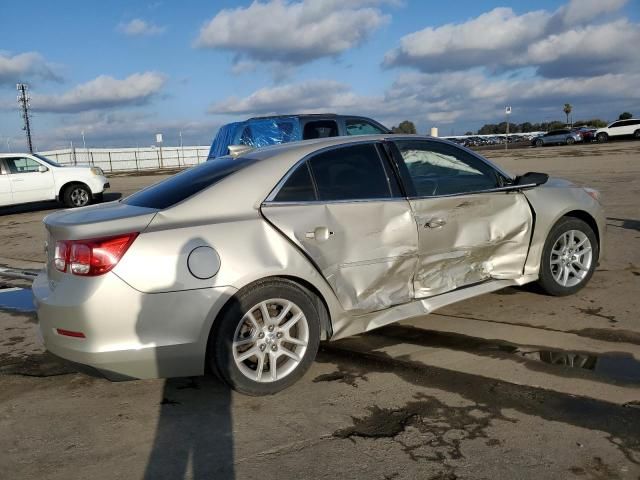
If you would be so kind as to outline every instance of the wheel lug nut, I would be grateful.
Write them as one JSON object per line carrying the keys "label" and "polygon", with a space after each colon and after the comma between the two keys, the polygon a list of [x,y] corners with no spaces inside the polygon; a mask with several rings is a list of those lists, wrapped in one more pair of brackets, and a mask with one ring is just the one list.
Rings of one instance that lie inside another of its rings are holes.
{"label": "wheel lug nut", "polygon": [[260,337],[258,338],[264,338],[265,335],[264,332],[260,332],[258,336]]}
{"label": "wheel lug nut", "polygon": [[278,348],[277,345],[273,344],[275,345],[272,345],[271,349],[273,350],[271,351],[277,351]]}
{"label": "wheel lug nut", "polygon": [[261,347],[259,347],[261,351],[264,351],[266,347],[263,343],[262,345],[259,346]]}
{"label": "wheel lug nut", "polygon": [[270,325],[268,328],[268,329],[270,332],[273,331],[274,328],[273,325]]}
{"label": "wheel lug nut", "polygon": [[281,332],[277,332],[276,336],[277,338],[281,338],[282,337],[282,333]]}

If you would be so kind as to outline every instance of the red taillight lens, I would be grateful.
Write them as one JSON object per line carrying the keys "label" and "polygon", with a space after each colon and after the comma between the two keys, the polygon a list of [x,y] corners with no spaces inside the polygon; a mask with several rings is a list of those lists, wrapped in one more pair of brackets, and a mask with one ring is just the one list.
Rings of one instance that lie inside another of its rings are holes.
{"label": "red taillight lens", "polygon": [[70,272],[76,275],[87,276],[95,276],[104,274],[111,270],[119,261],[138,235],[137,232],[117,236],[95,239],[67,241],[57,241],[54,263],[57,270],[64,272],[69,268]]}

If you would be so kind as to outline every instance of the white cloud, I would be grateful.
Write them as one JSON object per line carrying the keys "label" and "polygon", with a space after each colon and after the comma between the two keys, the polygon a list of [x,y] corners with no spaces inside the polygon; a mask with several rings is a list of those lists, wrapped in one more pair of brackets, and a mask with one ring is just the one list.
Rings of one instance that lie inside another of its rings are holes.
{"label": "white cloud", "polygon": [[166,80],[164,76],[156,72],[135,73],[126,78],[120,80],[106,75],[102,75],[88,82],[77,86],[65,93],[57,95],[43,95],[33,94],[31,103],[34,111],[64,113],[110,108],[120,106],[145,104],[155,95],[159,93]]}
{"label": "white cloud", "polygon": [[[496,71],[529,67],[539,68],[539,75],[553,77],[577,77],[614,71],[635,71],[638,64],[637,46],[640,42],[640,26],[625,19],[611,20],[607,15],[617,11],[626,3],[622,0],[573,0],[553,13],[542,10],[517,15],[511,8],[497,8],[465,22],[426,28],[402,37],[399,46],[386,54],[383,64],[388,67],[397,66],[409,66],[425,72],[437,72],[461,70],[477,67],[482,67]],[[597,19],[596,23],[585,23]]]}
{"label": "white cloud", "polygon": [[223,9],[203,26],[194,44],[196,47],[226,50],[236,54],[236,63],[246,59],[262,62],[275,62],[298,65],[321,58],[335,56],[364,42],[372,32],[390,19],[378,9],[366,6],[389,2],[370,0],[304,0],[300,2],[293,2],[285,0],[272,0],[267,2],[255,1],[247,8]]}
{"label": "white cloud", "polygon": [[60,77],[55,72],[54,67],[47,63],[41,54],[34,52],[29,52],[13,55],[13,56],[8,53],[0,51],[0,85],[12,85],[19,82],[27,82],[36,79],[60,81]]}
{"label": "white cloud", "polygon": [[523,120],[535,121],[548,117],[550,110],[554,118],[560,118],[565,101],[575,105],[576,115],[592,118],[599,115],[609,119],[617,109],[634,111],[640,108],[640,92],[637,88],[640,74],[608,74],[579,79],[495,78],[488,76],[479,69],[466,72],[449,72],[430,74],[411,72],[401,74],[381,96],[360,96],[347,85],[333,80],[315,80],[260,89],[244,98],[232,98],[213,104],[209,110],[212,114],[242,116],[273,114],[327,112],[368,115],[390,126],[408,118],[422,125],[459,123],[468,126],[493,121],[501,121],[504,104],[513,105],[515,114]]}
{"label": "white cloud", "polygon": [[130,36],[150,36],[162,34],[166,31],[166,27],[159,26],[141,19],[136,18],[128,22],[118,24],[117,30],[124,34]]}
{"label": "white cloud", "polygon": [[562,15],[565,23],[569,25],[578,24],[596,19],[598,16],[605,15],[620,9],[627,3],[627,0],[571,0],[565,8],[561,10]]}

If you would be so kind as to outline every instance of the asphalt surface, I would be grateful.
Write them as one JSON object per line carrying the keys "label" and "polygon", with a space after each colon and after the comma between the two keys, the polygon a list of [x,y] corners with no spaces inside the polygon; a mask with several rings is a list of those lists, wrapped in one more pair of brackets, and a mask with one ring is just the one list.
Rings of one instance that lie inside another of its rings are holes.
{"label": "asphalt surface", "polygon": [[[9,478],[94,479],[132,478],[257,479],[342,478],[400,479],[519,478],[640,479],[640,318],[640,142],[483,152],[511,172],[544,171],[601,190],[608,218],[605,255],[590,284],[574,297],[550,298],[532,288],[508,289],[447,307],[429,316],[325,345],[309,372],[292,388],[273,397],[252,398],[234,394],[211,377],[113,383],[76,372],[75,368],[46,355],[36,337],[36,318],[29,297],[30,271],[39,268],[44,256],[42,218],[58,207],[47,203],[0,210],[0,471]],[[110,200],[162,179],[163,175],[117,176],[111,178]],[[22,279],[2,277],[2,267],[22,270]]]}

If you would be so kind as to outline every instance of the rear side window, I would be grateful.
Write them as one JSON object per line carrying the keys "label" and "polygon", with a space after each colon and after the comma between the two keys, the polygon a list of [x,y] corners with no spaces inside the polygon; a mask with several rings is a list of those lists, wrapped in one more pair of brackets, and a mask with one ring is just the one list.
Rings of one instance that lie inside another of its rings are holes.
{"label": "rear side window", "polygon": [[148,188],[142,190],[124,199],[123,203],[135,206],[158,209],[164,209],[174,205],[218,182],[228,176],[256,162],[256,160],[230,157],[220,157],[184,171]]}
{"label": "rear side window", "polygon": [[274,199],[277,202],[290,202],[311,201],[316,200],[315,191],[307,162],[297,167],[295,171],[291,174]]}
{"label": "rear side window", "polygon": [[387,198],[392,197],[389,180],[381,159],[374,144],[363,144],[334,149],[317,155],[309,160],[311,170],[317,187],[318,201],[370,199]]}
{"label": "rear side window", "polygon": [[356,135],[381,134],[385,133],[383,130],[369,122],[364,120],[358,119],[346,119],[345,124],[347,135],[351,136]]}
{"label": "rear side window", "polygon": [[303,140],[338,136],[338,132],[337,123],[332,120],[319,120],[317,121],[310,121],[305,124],[303,132]]}

